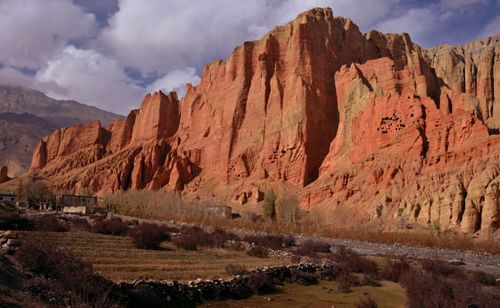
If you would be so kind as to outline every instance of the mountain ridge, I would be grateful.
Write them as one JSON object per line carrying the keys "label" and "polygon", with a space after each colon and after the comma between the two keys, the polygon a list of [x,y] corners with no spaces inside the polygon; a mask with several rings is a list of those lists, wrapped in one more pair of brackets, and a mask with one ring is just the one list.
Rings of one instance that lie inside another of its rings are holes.
{"label": "mountain ridge", "polygon": [[110,123],[121,116],[110,113],[91,106],[84,105],[75,101],[57,100],[51,98],[39,91],[19,86],[5,85],[0,85],[0,136],[0,166],[6,166],[10,176],[19,176],[28,170],[37,141],[58,128],[88,122],[95,119],[99,119],[106,123]]}

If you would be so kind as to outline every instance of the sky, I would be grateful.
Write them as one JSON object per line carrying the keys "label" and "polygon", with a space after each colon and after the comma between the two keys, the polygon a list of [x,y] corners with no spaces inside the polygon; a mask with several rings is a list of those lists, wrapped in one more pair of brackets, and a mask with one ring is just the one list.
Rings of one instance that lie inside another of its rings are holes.
{"label": "sky", "polygon": [[185,83],[198,84],[203,66],[214,60],[227,58],[233,48],[245,41],[257,39],[277,25],[288,22],[301,12],[314,7],[331,7],[336,16],[350,17],[365,32],[374,29],[384,32],[398,33],[405,32],[410,34],[413,41],[424,47],[430,47],[445,43],[456,45],[500,33],[500,0],[248,0],[0,0],[0,83],[20,85],[40,90],[56,99],[71,99],[120,114],[127,114],[130,109],[137,108],[146,93],[158,90],[179,92],[183,96]]}

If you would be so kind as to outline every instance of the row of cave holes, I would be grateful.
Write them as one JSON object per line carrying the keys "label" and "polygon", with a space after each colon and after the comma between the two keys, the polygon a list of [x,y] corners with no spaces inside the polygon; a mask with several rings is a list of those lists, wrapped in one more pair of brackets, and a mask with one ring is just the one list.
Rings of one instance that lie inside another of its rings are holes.
{"label": "row of cave holes", "polygon": [[[397,131],[401,130],[407,126],[401,121],[401,120],[399,116],[394,113],[390,116],[382,117],[378,129],[377,127],[377,131],[381,131],[382,134],[386,134],[392,127],[394,122],[397,122],[395,129]],[[411,114],[411,117],[413,117],[413,114]]]}

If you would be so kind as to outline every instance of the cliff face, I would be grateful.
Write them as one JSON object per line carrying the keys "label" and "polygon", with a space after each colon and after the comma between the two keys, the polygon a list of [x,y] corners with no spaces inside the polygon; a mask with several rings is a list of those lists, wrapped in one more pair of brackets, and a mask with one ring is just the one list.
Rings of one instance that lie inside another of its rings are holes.
{"label": "cliff face", "polygon": [[274,29],[258,41],[246,42],[233,51],[227,61],[216,61],[205,67],[200,85],[194,87],[188,84],[185,96],[180,102],[174,92],[167,95],[159,92],[146,96],[140,109],[132,111],[126,119],[116,121],[106,128],[97,123],[60,130],[41,140],[33,157],[32,170],[45,177],[56,189],[73,190],[88,186],[100,192],[142,188],[180,190],[186,195],[202,197],[212,193],[233,203],[258,202],[263,187],[288,183],[300,194],[302,207],[317,207],[332,213],[332,222],[349,219],[354,223],[386,223],[388,229],[393,222],[403,219],[426,226],[435,225],[471,233],[498,234],[500,219],[499,207],[500,141],[498,134],[500,115],[498,104],[500,36],[472,43],[464,47],[443,46],[427,50],[412,43],[408,35],[383,34],[375,31],[363,35],[351,20],[332,16],[331,9],[314,9],[298,16],[294,21]]}

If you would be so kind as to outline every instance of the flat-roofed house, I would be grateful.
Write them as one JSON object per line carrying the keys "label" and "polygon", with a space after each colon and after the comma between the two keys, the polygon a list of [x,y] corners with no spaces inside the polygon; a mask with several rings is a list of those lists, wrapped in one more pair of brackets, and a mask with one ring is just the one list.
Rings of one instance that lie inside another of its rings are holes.
{"label": "flat-roofed house", "polygon": [[96,209],[97,205],[97,197],[91,196],[69,195],[64,194],[56,196],[56,208],[66,213],[83,214],[87,214],[94,213]]}

